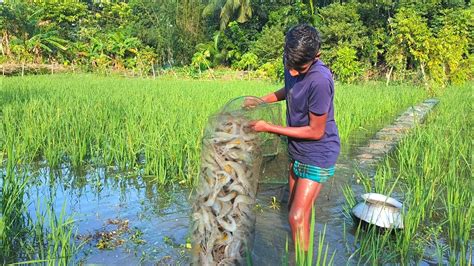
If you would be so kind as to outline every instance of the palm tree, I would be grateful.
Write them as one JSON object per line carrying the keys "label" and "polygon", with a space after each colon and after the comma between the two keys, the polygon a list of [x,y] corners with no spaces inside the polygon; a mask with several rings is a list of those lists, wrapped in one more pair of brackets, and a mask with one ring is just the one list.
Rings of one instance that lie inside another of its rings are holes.
{"label": "palm tree", "polygon": [[208,16],[213,14],[216,10],[220,9],[220,28],[221,30],[225,29],[230,21],[235,18],[239,23],[243,23],[247,21],[251,18],[252,14],[252,10],[250,0],[211,0],[207,5],[203,11],[203,16]]}

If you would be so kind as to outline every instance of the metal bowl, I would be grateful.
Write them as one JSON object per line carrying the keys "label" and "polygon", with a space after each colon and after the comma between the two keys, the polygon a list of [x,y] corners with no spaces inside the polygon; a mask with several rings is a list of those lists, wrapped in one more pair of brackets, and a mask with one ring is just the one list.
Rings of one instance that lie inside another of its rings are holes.
{"label": "metal bowl", "polygon": [[399,229],[403,228],[402,203],[395,199],[381,194],[375,193],[368,193],[361,196],[364,201],[358,203],[352,210],[352,214],[357,218],[370,224],[372,224],[382,228],[394,228]]}

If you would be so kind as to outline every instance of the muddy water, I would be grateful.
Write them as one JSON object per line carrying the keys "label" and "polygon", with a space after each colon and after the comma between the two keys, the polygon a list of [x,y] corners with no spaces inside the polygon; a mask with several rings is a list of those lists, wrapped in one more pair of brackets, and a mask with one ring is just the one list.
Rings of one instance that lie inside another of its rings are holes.
{"label": "muddy water", "polygon": [[[75,219],[78,237],[76,243],[84,243],[75,261],[88,264],[121,265],[189,264],[189,250],[186,243],[189,226],[190,206],[190,192],[181,188],[161,190],[152,179],[143,178],[138,174],[117,173],[112,170],[103,168],[93,169],[79,173],[66,168],[53,172],[41,167],[35,174],[34,182],[28,193],[30,204],[30,213],[34,214],[36,202],[40,203],[40,209],[44,210],[49,200],[58,216],[64,205],[67,214]],[[281,142],[280,153],[276,156],[265,157],[257,201],[257,219],[253,249],[251,254],[254,265],[280,265],[284,254],[286,240],[290,238],[290,229],[288,223],[286,179],[288,174],[288,158],[286,157],[285,144]],[[318,234],[326,225],[326,241],[329,245],[329,257],[335,252],[334,265],[342,265],[347,263],[353,251],[348,249],[354,241],[353,229],[343,225],[351,222],[344,216],[343,209],[345,201],[342,191],[344,185],[349,184],[357,195],[362,193],[362,188],[355,183],[352,156],[354,148],[365,141],[367,132],[355,137],[351,145],[346,145],[336,167],[336,174],[324,187],[316,203],[316,215],[315,246],[318,246]],[[292,242],[289,241],[291,259]]]}
{"label": "muddy water", "polygon": [[[189,192],[181,189],[161,191],[152,180],[139,177],[127,177],[110,173],[103,169],[97,169],[80,177],[66,169],[52,173],[45,169],[38,170],[35,185],[28,191],[30,213],[34,215],[37,203],[43,211],[47,202],[51,202],[55,212],[58,216],[64,206],[67,215],[75,218],[78,236],[77,243],[85,242],[76,260],[86,263],[114,265],[148,265],[157,263],[168,264],[182,263],[187,264],[189,257],[186,241],[189,223]],[[270,265],[281,264],[281,258],[285,251],[285,241],[290,232],[287,220],[285,185],[277,184],[262,184],[259,189],[254,249],[251,254],[256,265]],[[337,250],[335,263],[347,261],[347,256],[342,251],[344,246],[343,235],[344,217],[342,213],[342,207],[344,200],[340,186],[348,181],[349,171],[345,165],[340,165],[333,182],[324,187],[316,206],[317,233],[321,230],[324,224],[327,224],[327,240],[330,245],[330,252]],[[103,234],[113,234],[112,240],[103,238]],[[126,230],[120,230],[119,224],[127,224]],[[277,202],[272,203],[272,197],[276,198]]]}
{"label": "muddy water", "polygon": [[[47,201],[51,202],[56,214],[59,214],[64,205],[67,215],[73,216],[76,222],[78,238],[75,243],[84,243],[75,261],[89,264],[116,265],[169,265],[189,263],[189,250],[186,243],[189,226],[190,206],[190,192],[181,188],[160,190],[154,181],[135,174],[119,174],[107,169],[91,169],[82,173],[72,172],[67,168],[52,173],[43,168],[34,173],[34,182],[28,191],[29,211],[34,217],[36,201],[40,203],[40,209],[45,210]],[[290,239],[290,229],[288,224],[287,197],[286,185],[288,160],[282,147],[278,156],[265,156],[257,202],[257,219],[253,249],[251,253],[254,265],[281,265],[287,239]],[[326,242],[329,246],[329,257],[334,254],[334,265],[357,264],[357,260],[352,261],[354,234],[350,219],[344,216],[343,207],[346,202],[341,188],[348,184],[357,196],[363,193],[362,187],[355,182],[353,157],[356,147],[367,142],[376,130],[365,130],[351,138],[350,145],[345,145],[336,168],[335,176],[323,187],[315,206],[316,221],[315,240],[315,247],[318,247],[318,235],[326,225]],[[289,240],[290,252],[290,260],[293,256],[291,240]],[[423,264],[430,265],[429,260]]]}
{"label": "muddy water", "polygon": [[[34,214],[36,201],[40,203],[40,208],[44,210],[47,201],[51,202],[57,216],[65,205],[66,214],[72,216],[76,221],[78,238],[75,243],[84,243],[77,257],[76,262],[105,265],[165,265],[188,264],[190,257],[186,242],[189,226],[190,192],[181,188],[162,190],[153,181],[138,175],[118,173],[104,169],[92,169],[82,173],[72,172],[67,168],[53,172],[43,168],[35,173],[36,177],[28,193],[30,214]],[[257,202],[257,219],[252,255],[253,265],[281,265],[287,239],[290,247],[289,258],[293,257],[292,245],[288,223],[287,198],[286,180],[287,172],[287,158],[282,154],[276,157],[268,157],[264,166],[264,183],[260,184]],[[326,225],[325,243],[329,244],[329,258],[334,253],[334,265],[357,264],[357,258],[350,257],[354,252],[354,229],[350,219],[345,216],[343,210],[345,200],[342,189],[345,185],[351,186],[356,196],[364,193],[362,187],[355,182],[353,163],[348,154],[343,153],[337,165],[335,176],[324,186],[315,205],[316,223],[315,238],[315,250],[318,245],[318,235]],[[102,236],[112,234],[111,240]],[[430,261],[425,260],[424,265],[430,265]]]}

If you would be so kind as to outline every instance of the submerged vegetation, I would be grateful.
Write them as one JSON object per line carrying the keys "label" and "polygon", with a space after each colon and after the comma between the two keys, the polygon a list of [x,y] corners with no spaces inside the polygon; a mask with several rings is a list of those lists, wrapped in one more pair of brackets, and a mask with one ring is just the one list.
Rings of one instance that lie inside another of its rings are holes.
{"label": "submerged vegetation", "polygon": [[[422,260],[433,261],[437,264],[464,265],[472,265],[474,213],[474,182],[472,172],[472,99],[472,86],[466,86],[459,88],[447,90],[440,97],[440,104],[424,125],[419,125],[409,136],[402,140],[395,152],[379,166],[374,177],[363,175],[362,182],[367,192],[375,192],[402,198],[404,203],[404,229],[399,231],[386,231],[381,233],[373,227],[366,231],[361,228],[357,228],[354,250],[359,263],[382,264],[393,262],[418,263]],[[354,195],[346,189],[346,196],[349,207],[355,204]]]}

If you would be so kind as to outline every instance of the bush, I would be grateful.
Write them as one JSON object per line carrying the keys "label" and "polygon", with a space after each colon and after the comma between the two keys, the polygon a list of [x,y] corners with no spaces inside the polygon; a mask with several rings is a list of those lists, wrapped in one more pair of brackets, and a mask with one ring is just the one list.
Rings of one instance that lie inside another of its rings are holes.
{"label": "bush", "polygon": [[363,71],[359,62],[356,55],[356,50],[348,45],[343,45],[337,49],[335,61],[332,65],[332,69],[336,75],[337,79],[341,81],[350,83],[354,81],[361,75]]}
{"label": "bush", "polygon": [[271,80],[276,82],[280,82],[284,80],[284,71],[283,60],[281,59],[276,59],[265,63],[258,68],[257,72],[257,76],[261,77],[265,77]]}
{"label": "bush", "polygon": [[260,64],[268,62],[282,57],[284,44],[284,40],[285,36],[283,32],[283,28],[280,26],[273,26],[269,27],[265,27],[257,40],[253,44],[251,48],[251,52],[258,56]]}
{"label": "bush", "polygon": [[242,55],[241,59],[236,65],[237,68],[243,70],[250,70],[248,71],[255,69],[258,65],[258,56],[250,52],[248,52],[243,55]]}
{"label": "bush", "polygon": [[203,70],[209,69],[210,67],[211,62],[209,60],[210,56],[210,52],[207,50],[203,51],[196,52],[193,56],[191,66],[199,70],[199,74]]}

